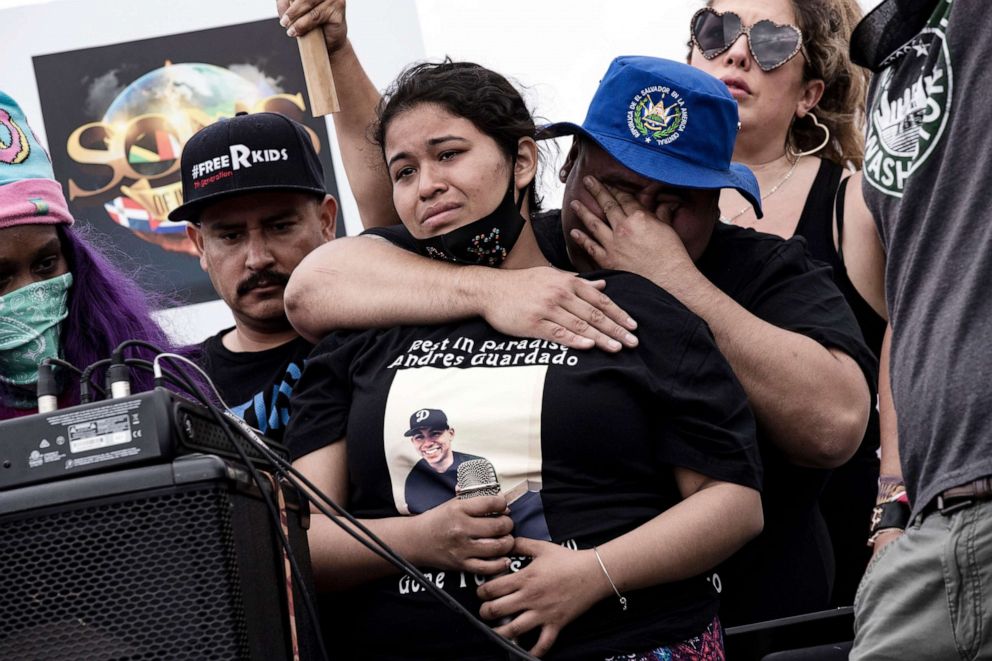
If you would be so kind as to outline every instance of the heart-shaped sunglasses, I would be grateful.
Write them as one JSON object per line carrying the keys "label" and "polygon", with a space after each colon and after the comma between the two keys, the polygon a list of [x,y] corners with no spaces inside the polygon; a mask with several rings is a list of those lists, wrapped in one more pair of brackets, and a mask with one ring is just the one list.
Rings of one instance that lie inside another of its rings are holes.
{"label": "heart-shaped sunglasses", "polygon": [[767,19],[761,20],[749,26],[744,26],[741,17],[733,12],[720,12],[710,8],[703,8],[696,12],[691,20],[692,43],[699,49],[704,58],[712,59],[729,49],[742,33],[746,35],[750,51],[758,65],[766,73],[783,65],[800,52],[809,60],[802,43],[802,33],[798,27],[791,25],[781,25]]}

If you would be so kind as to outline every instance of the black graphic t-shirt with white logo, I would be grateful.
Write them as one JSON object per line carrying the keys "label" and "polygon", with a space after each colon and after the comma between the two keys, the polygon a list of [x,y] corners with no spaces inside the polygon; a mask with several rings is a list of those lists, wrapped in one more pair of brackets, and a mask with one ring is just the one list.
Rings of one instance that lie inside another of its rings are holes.
{"label": "black graphic t-shirt with white logo", "polygon": [[[640,347],[614,354],[598,351],[575,351],[548,341],[506,337],[478,319],[440,326],[334,333],[316,346],[296,391],[287,442],[294,457],[300,457],[346,438],[350,512],[363,519],[412,514],[418,507],[409,493],[425,469],[441,474],[459,461],[457,452],[491,461],[514,518],[516,533],[584,550],[625,534],[682,501],[672,471],[678,465],[719,480],[759,488],[761,468],[755,442],[754,422],[744,394],[704,323],[668,294],[637,275],[601,271],[588,277],[607,279],[606,294],[640,320]],[[335,616],[348,658],[389,659],[479,659],[506,658],[463,620],[405,577],[391,576],[339,596],[340,613]],[[604,600],[563,630],[548,659],[589,659],[642,651],[686,639],[703,631],[717,612],[717,593],[706,575],[627,594],[630,609],[622,613],[615,599]],[[425,567],[432,581],[477,614],[480,604],[474,593],[482,580],[468,573]],[[419,411],[443,412],[446,429],[408,436]]]}
{"label": "black graphic t-shirt with white logo", "polygon": [[992,364],[992,296],[988,295],[992,272],[992,191],[988,174],[992,166],[992,113],[987,97],[992,85],[992,69],[988,62],[988,37],[992,32],[992,16],[988,3],[957,0],[886,0],[861,23],[852,38],[852,56],[876,72],[869,97],[864,196],[878,226],[887,257],[885,290],[892,328],[890,378],[898,422],[901,467],[911,502],[916,514],[945,490],[992,474],[992,381],[987,377]]}
{"label": "black graphic t-shirt with white logo", "polygon": [[222,337],[233,329],[228,328],[202,342],[198,362],[214,383],[223,399],[233,412],[272,440],[282,441],[290,414],[289,406],[290,396],[302,373],[305,361],[314,346],[301,337],[274,348],[257,352],[233,352],[223,346]]}

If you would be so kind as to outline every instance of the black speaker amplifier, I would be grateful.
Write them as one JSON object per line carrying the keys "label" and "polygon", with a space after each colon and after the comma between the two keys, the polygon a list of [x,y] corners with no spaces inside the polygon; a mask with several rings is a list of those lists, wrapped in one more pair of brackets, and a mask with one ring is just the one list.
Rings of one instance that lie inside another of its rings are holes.
{"label": "black speaker amplifier", "polygon": [[[0,491],[0,660],[76,661],[83,659],[167,661],[291,661],[297,645],[303,660],[319,658],[316,630],[304,612],[302,592],[287,587],[286,562],[262,494],[275,498],[275,488],[267,481],[255,486],[243,467],[210,455],[189,455],[167,462]],[[312,586],[306,534],[307,510],[293,489],[281,489],[286,505],[283,527],[301,571],[302,584]]]}
{"label": "black speaker amplifier", "polygon": [[[206,409],[162,388],[114,400],[107,400],[0,422],[0,490],[127,466],[165,460],[195,452],[215,454],[237,460],[239,456],[224,432]],[[245,442],[242,447],[253,462],[263,466],[269,464],[256,449]],[[270,447],[284,458],[289,454],[282,447],[269,440]]]}

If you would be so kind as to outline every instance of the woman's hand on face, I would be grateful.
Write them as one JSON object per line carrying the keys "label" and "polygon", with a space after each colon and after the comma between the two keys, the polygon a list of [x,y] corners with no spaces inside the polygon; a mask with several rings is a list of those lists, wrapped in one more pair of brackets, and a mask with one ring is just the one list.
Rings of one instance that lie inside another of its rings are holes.
{"label": "woman's hand on face", "polygon": [[417,516],[422,542],[423,555],[420,559],[422,563],[433,567],[466,571],[481,575],[492,575],[506,570],[509,562],[508,555],[513,547],[514,539],[510,534],[514,525],[508,514],[507,504],[504,495],[471,498],[463,500],[453,499]]}
{"label": "woman's hand on face", "polygon": [[602,280],[590,281],[551,267],[535,267],[530,269],[508,270],[486,269],[483,273],[495,281],[483,287],[486,295],[482,305],[486,321],[500,332],[517,337],[535,337],[558,343],[574,349],[589,349],[595,347],[611,352],[636,347],[638,340],[630,331],[636,330],[636,322],[603,292],[606,283]]}
{"label": "woman's hand on face", "polygon": [[652,214],[631,194],[605,186],[593,177],[587,176],[582,182],[605,214],[605,221],[601,219],[579,200],[572,200],[571,207],[587,230],[573,229],[570,234],[601,268],[622,270],[637,274],[661,284],[671,277],[676,277],[686,264],[692,263],[682,240],[672,226],[672,205],[662,205]]}
{"label": "woman's hand on face", "polygon": [[565,626],[612,591],[592,550],[574,551],[552,543],[518,537],[513,548],[513,554],[533,557],[531,563],[519,571],[487,581],[476,592],[484,602],[479,614],[485,620],[494,620],[513,615],[512,620],[495,631],[513,640],[538,626],[541,630],[538,641],[529,652],[537,657],[547,653]]}
{"label": "woman's hand on face", "polygon": [[280,23],[290,37],[299,37],[318,27],[322,28],[328,53],[333,54],[347,42],[346,0],[277,0],[277,12],[280,18]]}

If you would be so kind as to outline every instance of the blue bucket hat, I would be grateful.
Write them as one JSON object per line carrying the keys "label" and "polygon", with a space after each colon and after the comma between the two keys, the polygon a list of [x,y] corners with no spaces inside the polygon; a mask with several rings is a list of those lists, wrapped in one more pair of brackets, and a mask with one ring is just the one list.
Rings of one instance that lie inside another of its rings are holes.
{"label": "blue bucket hat", "polygon": [[762,216],[759,188],[753,173],[745,166],[730,162],[739,128],[738,104],[721,81],[687,64],[653,57],[623,56],[615,59],[602,79],[582,125],[566,122],[551,124],[539,130],[538,138],[552,138],[568,135],[580,135],[590,139],[627,168],[646,178],[681,188],[706,189],[735,188],[753,205],[757,218]]}

